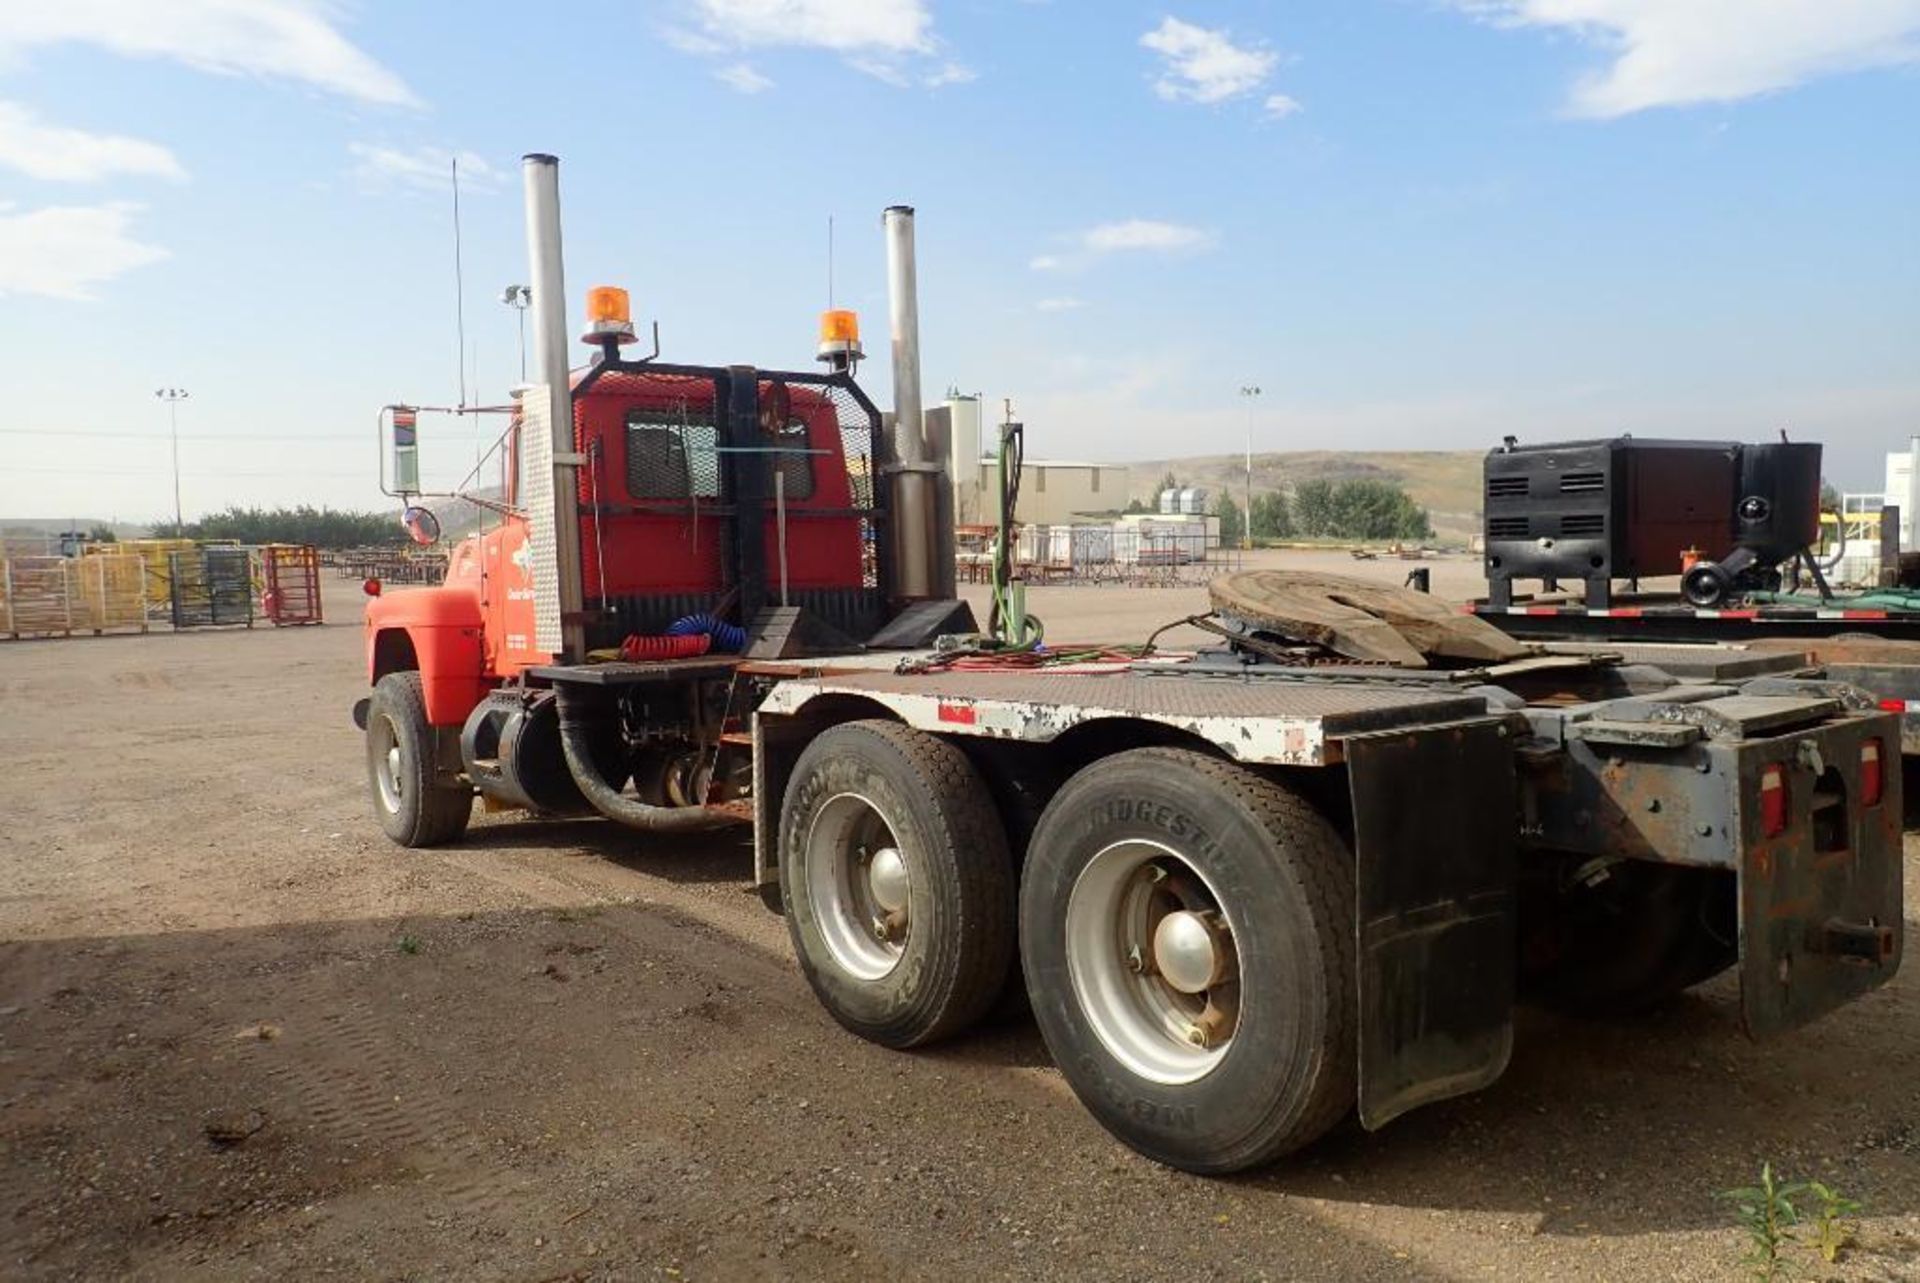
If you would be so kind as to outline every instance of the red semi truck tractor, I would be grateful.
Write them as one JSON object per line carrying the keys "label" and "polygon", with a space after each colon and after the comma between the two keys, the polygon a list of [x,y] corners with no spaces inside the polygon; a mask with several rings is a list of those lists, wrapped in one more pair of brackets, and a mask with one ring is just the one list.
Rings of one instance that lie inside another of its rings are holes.
{"label": "red semi truck tractor", "polygon": [[[526,158],[536,369],[503,440],[506,482],[497,524],[456,547],[444,585],[375,596],[366,608],[370,697],[358,706],[375,817],[405,847],[458,841],[477,799],[537,816],[596,814],[645,834],[753,826],[755,884],[788,924],[797,959],[825,1009],[853,1034],[899,1049],[963,1035],[1020,985],[1065,1080],[1105,1127],[1144,1155],[1197,1172],[1237,1171],[1305,1146],[1351,1112],[1375,1128],[1408,1109],[1490,1084],[1506,1067],[1518,1000],[1598,1013],[1643,1006],[1727,970],[1738,974],[1740,1019],[1752,1035],[1782,1035],[1885,983],[1899,963],[1902,924],[1898,721],[1851,687],[1745,663],[1675,675],[1605,655],[1543,655],[1472,619],[1406,629],[1405,662],[1353,664],[1258,610],[1262,581],[1242,582],[1215,650],[1062,664],[1044,652],[981,645],[970,611],[954,600],[947,486],[920,407],[911,210],[887,211],[895,412],[890,424],[856,382],[857,326],[829,313],[816,373],[673,365],[623,354],[634,331],[617,290],[589,294],[590,364],[568,368],[554,158]],[[1403,604],[1380,598],[1368,626],[1396,628]]]}

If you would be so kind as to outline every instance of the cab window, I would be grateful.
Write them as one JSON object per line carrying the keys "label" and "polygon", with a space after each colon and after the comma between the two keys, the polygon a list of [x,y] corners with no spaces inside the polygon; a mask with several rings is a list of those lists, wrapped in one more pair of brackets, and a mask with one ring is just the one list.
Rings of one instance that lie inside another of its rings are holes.
{"label": "cab window", "polygon": [[633,499],[720,499],[722,491],[718,452],[718,429],[711,421],[689,420],[683,413],[635,408],[626,413],[627,490]]}
{"label": "cab window", "polygon": [[789,420],[776,435],[775,445],[780,452],[775,455],[775,470],[784,480],[785,498],[790,501],[812,499],[815,490],[814,471],[815,456],[810,452],[811,446],[806,421],[797,417]]}

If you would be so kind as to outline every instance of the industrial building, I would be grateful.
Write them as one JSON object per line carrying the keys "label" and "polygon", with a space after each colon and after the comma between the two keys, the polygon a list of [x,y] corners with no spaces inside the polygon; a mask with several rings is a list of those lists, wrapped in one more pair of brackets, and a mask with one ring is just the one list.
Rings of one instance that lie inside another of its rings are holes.
{"label": "industrial building", "polygon": [[[1024,460],[1014,521],[1023,524],[1068,524],[1108,517],[1126,507],[1130,474],[1124,465],[1082,461],[1034,459]],[[992,447],[997,438],[991,427],[984,427],[981,397],[951,393],[944,406],[948,439],[948,468],[952,479],[954,521],[960,526],[991,524],[996,518],[998,467]]]}

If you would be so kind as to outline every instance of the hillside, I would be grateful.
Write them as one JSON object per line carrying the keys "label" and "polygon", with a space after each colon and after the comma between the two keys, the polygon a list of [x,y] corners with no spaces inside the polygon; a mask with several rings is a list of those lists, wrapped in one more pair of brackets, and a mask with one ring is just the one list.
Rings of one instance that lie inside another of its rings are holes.
{"label": "hillside", "polygon": [[[1333,481],[1367,478],[1395,481],[1404,487],[1417,503],[1428,509],[1437,537],[1463,543],[1469,535],[1479,533],[1483,451],[1388,452],[1298,451],[1257,453],[1253,457],[1253,486],[1256,493],[1318,479]],[[1128,462],[1130,497],[1152,504],[1159,480],[1170,470],[1183,485],[1201,486],[1218,495],[1223,489],[1242,502],[1245,486],[1245,455],[1233,454]]]}

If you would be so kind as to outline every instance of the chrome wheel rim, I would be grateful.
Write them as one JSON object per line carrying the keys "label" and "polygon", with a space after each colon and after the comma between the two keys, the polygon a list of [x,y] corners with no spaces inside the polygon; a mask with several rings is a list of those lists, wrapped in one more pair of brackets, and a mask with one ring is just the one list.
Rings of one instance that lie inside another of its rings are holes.
{"label": "chrome wheel rim", "polygon": [[401,753],[397,729],[390,717],[382,716],[374,721],[369,730],[372,739],[371,760],[375,782],[383,808],[391,814],[400,811],[404,791]]}
{"label": "chrome wheel rim", "polygon": [[1195,1082],[1215,1070],[1231,1048],[1239,1017],[1239,967],[1230,912],[1206,878],[1176,851],[1158,842],[1132,838],[1101,849],[1081,870],[1069,895],[1065,926],[1069,978],[1078,1007],[1103,1047],[1129,1071],[1149,1081],[1173,1085]]}
{"label": "chrome wheel rim", "polygon": [[879,807],[870,798],[850,792],[834,795],[817,811],[806,839],[806,889],[813,914],[834,962],[857,979],[874,981],[891,973],[904,955],[909,935],[910,872],[893,827]]}

